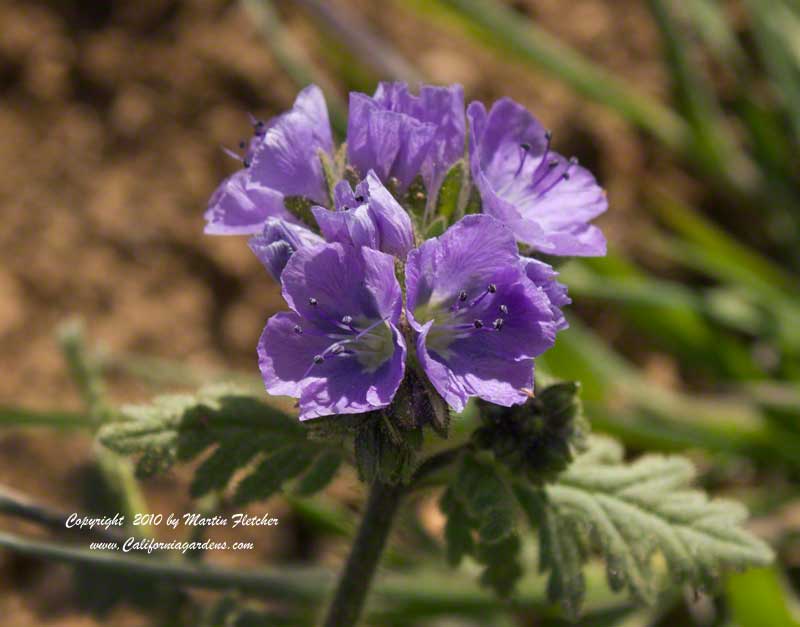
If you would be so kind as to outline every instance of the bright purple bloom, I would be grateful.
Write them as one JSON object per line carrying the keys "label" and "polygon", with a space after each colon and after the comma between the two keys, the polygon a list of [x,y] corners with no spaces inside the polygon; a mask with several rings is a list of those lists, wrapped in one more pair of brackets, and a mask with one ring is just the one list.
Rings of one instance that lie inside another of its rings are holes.
{"label": "bright purple bloom", "polygon": [[434,197],[448,169],[459,159],[464,157],[465,149],[466,125],[464,106],[463,88],[458,84],[445,87],[426,85],[421,86],[418,97],[410,93],[407,84],[399,82],[381,82],[376,90],[373,100],[384,109],[407,115],[422,122],[432,124],[436,127],[431,148],[421,167],[421,172],[430,198]]}
{"label": "bright purple bloom", "polygon": [[258,346],[259,364],[268,393],[299,398],[300,420],[335,414],[366,412],[388,406],[402,381],[405,369],[406,345],[398,327],[402,306],[402,294],[394,272],[394,257],[379,251],[334,243],[300,248],[290,258],[281,275],[282,291],[291,311],[274,315],[267,323]]}
{"label": "bright purple bloom", "polygon": [[347,138],[348,163],[355,168],[362,177],[372,169],[383,183],[388,183],[393,178],[397,179],[399,191],[404,191],[416,177],[433,147],[437,129],[435,125],[418,120],[411,116],[384,108],[381,103],[365,94],[354,92],[350,93]]}
{"label": "bright purple bloom", "polygon": [[469,215],[449,228],[442,236],[428,240],[409,254],[406,267],[407,315],[410,324],[417,333],[416,350],[422,367],[434,386],[452,408],[461,412],[470,396],[476,396],[493,403],[506,406],[524,402],[533,384],[533,358],[553,345],[559,322],[554,316],[553,305],[543,289],[528,276],[512,231],[498,220],[486,215]]}
{"label": "bright purple bloom", "polygon": [[243,234],[260,232],[267,218],[275,217],[294,222],[298,221],[284,208],[284,196],[303,196],[318,204],[326,202],[327,190],[319,155],[320,151],[330,154],[333,150],[333,141],[324,96],[318,87],[311,85],[299,93],[292,109],[274,118],[267,123],[255,122],[255,137],[249,142],[243,162],[245,167],[224,181],[213,194],[206,213],[206,232],[213,234]]}
{"label": "bright purple bloom", "polygon": [[472,102],[467,111],[471,132],[470,163],[473,180],[480,192],[484,212],[506,223],[513,231],[517,240],[547,254],[592,256],[605,254],[606,242],[600,230],[588,223],[607,209],[605,190],[599,187],[593,175],[573,159],[569,160],[550,150],[550,135],[526,109],[507,97],[494,103],[488,115],[483,103]]}
{"label": "bright purple bloom", "polygon": [[347,181],[340,181],[336,186],[334,192],[335,212],[318,206],[311,209],[326,240],[330,242],[338,242],[367,247],[382,251],[403,259],[414,245],[414,234],[410,218],[407,212],[381,183],[372,170],[365,179],[357,185],[355,193]]}
{"label": "bright purple bloom", "polygon": [[267,218],[264,228],[261,234],[254,236],[249,240],[248,245],[275,280],[279,281],[283,270],[292,254],[301,248],[308,246],[323,245],[325,241],[306,227],[277,218]]}

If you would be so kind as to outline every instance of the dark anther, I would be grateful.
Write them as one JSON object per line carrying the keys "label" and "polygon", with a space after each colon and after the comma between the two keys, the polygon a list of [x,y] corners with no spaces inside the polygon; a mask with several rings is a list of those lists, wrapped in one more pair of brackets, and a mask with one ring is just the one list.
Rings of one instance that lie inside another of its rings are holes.
{"label": "dark anther", "polygon": [[494,284],[489,284],[487,288],[487,291],[490,293],[496,293],[497,289],[496,285]]}
{"label": "dark anther", "polygon": [[351,324],[353,319],[352,318],[350,315],[346,315],[344,316],[343,316],[341,322],[347,325]]}
{"label": "dark anther", "polygon": [[466,291],[462,290],[459,294],[459,301],[463,302],[467,300],[467,296],[468,296]]}
{"label": "dark anther", "polygon": [[548,130],[545,133],[545,139],[548,141],[550,141],[552,137],[552,131]]}
{"label": "dark anther", "polygon": [[569,172],[565,172],[562,174],[562,178],[565,180],[567,180],[571,177],[570,176]]}
{"label": "dark anther", "polygon": [[475,321],[474,319],[473,325],[476,329],[480,329],[483,328],[484,324],[483,323],[480,319],[476,319]]}
{"label": "dark anther", "polygon": [[316,355],[313,357],[313,361],[315,364],[319,364],[323,362],[324,361],[324,357],[321,355]]}
{"label": "dark anther", "polygon": [[499,308],[501,313],[505,315],[507,315],[509,310],[508,309],[507,305],[503,304],[501,304]]}
{"label": "dark anther", "polygon": [[316,298],[312,297],[311,296],[308,300],[310,306],[315,307],[313,306],[317,306],[318,302]]}
{"label": "dark anther", "polygon": [[502,318],[498,318],[494,320],[493,325],[494,329],[495,329],[499,331],[502,327],[504,323],[504,321]]}
{"label": "dark anther", "polygon": [[245,168],[249,168],[251,164],[249,160],[245,158],[243,161],[243,165]]}
{"label": "dark anther", "polygon": [[577,165],[579,162],[578,158],[576,156],[572,156],[571,158],[570,156],[569,163],[572,165]]}
{"label": "dark anther", "polygon": [[302,328],[298,325],[295,325],[293,329],[295,334],[301,335],[303,332]]}
{"label": "dark anther", "polygon": [[557,159],[553,159],[548,162],[548,167],[552,169],[559,165],[559,161]]}
{"label": "dark anther", "polygon": [[358,203],[362,203],[365,201],[365,197],[362,195],[358,195],[360,196],[356,196],[355,199]]}
{"label": "dark anther", "polygon": [[244,149],[246,146],[247,145],[245,141],[243,140],[239,142],[239,147],[240,149]]}
{"label": "dark anther", "polygon": [[346,205],[345,204],[342,208],[343,211],[349,211],[349,207]]}
{"label": "dark anther", "polygon": [[527,152],[531,149],[531,145],[528,143],[523,142],[523,143],[520,144],[520,148],[524,151]]}

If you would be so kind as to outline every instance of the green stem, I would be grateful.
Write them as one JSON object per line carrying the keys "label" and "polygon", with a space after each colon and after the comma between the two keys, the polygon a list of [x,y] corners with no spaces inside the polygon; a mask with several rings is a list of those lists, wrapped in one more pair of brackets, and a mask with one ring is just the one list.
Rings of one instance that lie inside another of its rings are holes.
{"label": "green stem", "polygon": [[[106,400],[105,389],[98,364],[89,358],[86,347],[82,324],[78,321],[72,321],[62,326],[59,332],[59,339],[63,355],[70,373],[83,399],[95,430],[112,417],[114,410]],[[118,501],[121,512],[130,524],[136,514],[148,512],[147,504],[136,480],[131,462],[127,459],[101,446],[96,446],[96,457],[99,469],[105,482]],[[141,531],[147,532],[147,528],[142,526]]]}
{"label": "green stem", "polygon": [[[28,539],[0,531],[0,548],[40,559],[92,568],[100,572],[115,572],[193,588],[215,590],[235,590],[282,602],[295,602],[311,605],[319,603],[332,580],[329,571],[316,567],[282,566],[280,570],[261,567],[257,570],[232,569],[183,561],[161,559],[154,555],[148,557],[65,546],[36,539]],[[381,577],[376,583],[374,593],[377,600],[367,619],[373,624],[387,624],[390,617],[394,624],[408,624],[440,616],[467,616],[485,618],[508,610],[507,603],[476,583],[472,577],[456,571],[443,572],[422,567],[409,574],[394,574]],[[515,608],[545,616],[552,612],[552,606],[546,599],[546,578],[532,573],[521,581],[514,602]],[[609,609],[627,603],[612,594],[605,583],[605,574],[599,564],[591,564],[586,568],[587,592],[586,611]]]}
{"label": "green stem", "polygon": [[395,514],[404,491],[402,486],[385,484],[377,479],[372,485],[360,527],[341,575],[334,598],[330,606],[324,623],[324,627],[351,627],[357,623],[361,613],[382,552],[387,540]]}

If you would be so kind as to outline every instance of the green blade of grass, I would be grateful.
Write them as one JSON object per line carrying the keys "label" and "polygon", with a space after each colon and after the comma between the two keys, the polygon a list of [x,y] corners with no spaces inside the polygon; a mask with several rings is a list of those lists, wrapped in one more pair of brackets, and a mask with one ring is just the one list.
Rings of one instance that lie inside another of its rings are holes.
{"label": "green blade of grass", "polygon": [[664,0],[647,0],[647,4],[661,35],[665,65],[669,69],[678,107],[686,118],[692,130],[692,140],[697,158],[703,160],[705,168],[737,179],[753,175],[751,171],[753,166],[739,150],[724,123],[714,90],[698,68],[689,58],[691,47],[684,30],[677,24]]}
{"label": "green blade of grass", "polygon": [[89,428],[93,427],[94,422],[87,413],[69,412],[58,410],[37,411],[19,407],[7,406],[0,406],[0,427],[46,427],[67,430]]}
{"label": "green blade of grass", "polygon": [[589,60],[536,25],[522,19],[512,11],[494,0],[440,0],[434,3],[414,2],[416,9],[430,13],[437,8],[445,8],[478,29],[482,38],[523,60],[555,76],[586,97],[609,107],[652,134],[672,149],[682,151],[690,149],[691,133],[687,123],[669,108],[641,92]]}

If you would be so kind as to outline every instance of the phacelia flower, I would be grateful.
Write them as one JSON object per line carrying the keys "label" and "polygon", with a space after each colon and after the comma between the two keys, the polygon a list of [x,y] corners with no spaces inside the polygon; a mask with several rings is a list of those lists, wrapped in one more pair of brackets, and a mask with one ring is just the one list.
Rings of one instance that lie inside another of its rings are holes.
{"label": "phacelia flower", "polygon": [[211,198],[205,215],[207,234],[247,234],[260,232],[269,217],[281,218],[294,223],[298,220],[285,208],[284,199],[288,196],[301,196],[317,203],[324,203],[328,195],[320,158],[320,151],[331,155],[333,148],[333,140],[324,96],[319,88],[313,85],[299,92],[292,109],[266,122],[254,122],[254,136],[249,143],[243,161],[245,167],[223,181]]}
{"label": "phacelia flower", "polygon": [[326,240],[330,242],[339,242],[357,246],[364,246],[385,252],[403,259],[414,245],[414,232],[409,215],[385,187],[381,183],[373,171],[370,171],[365,179],[359,183],[354,191],[348,181],[339,181],[334,190],[335,212],[318,206],[311,209]]}
{"label": "phacelia flower", "polygon": [[262,233],[251,238],[247,244],[275,280],[279,281],[283,270],[292,254],[302,247],[320,245],[325,243],[324,239],[307,228],[301,225],[277,218],[267,218]]}
{"label": "phacelia flower", "polygon": [[607,209],[606,193],[598,185],[593,175],[573,159],[567,159],[550,149],[550,135],[526,109],[507,97],[494,103],[488,115],[483,103],[472,102],[467,110],[470,126],[470,164],[473,181],[480,192],[484,212],[502,221],[510,227],[519,241],[547,254],[591,256],[605,254],[606,243],[600,229],[588,223]]}
{"label": "phacelia flower", "polygon": [[267,323],[258,345],[259,364],[268,393],[298,398],[301,420],[334,414],[360,413],[386,407],[392,400],[403,378],[405,370],[406,344],[398,328],[402,306],[401,288],[395,276],[393,256],[371,249],[334,243],[299,248],[290,258],[281,275],[282,293],[291,311],[274,315]]}
{"label": "phacelia flower", "polygon": [[433,124],[421,121],[409,115],[387,109],[379,102],[365,94],[354,92],[350,94],[347,136],[347,150],[348,162],[362,177],[372,169],[381,181],[388,184],[392,179],[399,191],[405,191],[420,171],[422,166],[432,149],[438,128]]}
{"label": "phacelia flower", "polygon": [[451,407],[460,412],[470,397],[478,397],[490,402],[506,406],[524,402],[533,384],[533,358],[553,345],[560,321],[541,283],[528,276],[510,228],[494,218],[484,215],[469,215],[450,228],[441,236],[430,239],[409,254],[406,266],[407,303],[406,310],[409,323],[416,332],[416,352],[421,365],[433,385]]}
{"label": "phacelia flower", "polygon": [[446,87],[422,85],[418,97],[411,94],[406,84],[401,82],[382,82],[378,87],[373,97],[374,102],[384,109],[409,116],[424,123],[433,124],[436,128],[430,149],[421,167],[421,172],[429,197],[434,197],[444,177],[448,170],[456,161],[464,156],[465,148],[466,122],[465,118],[463,89],[459,84]]}

